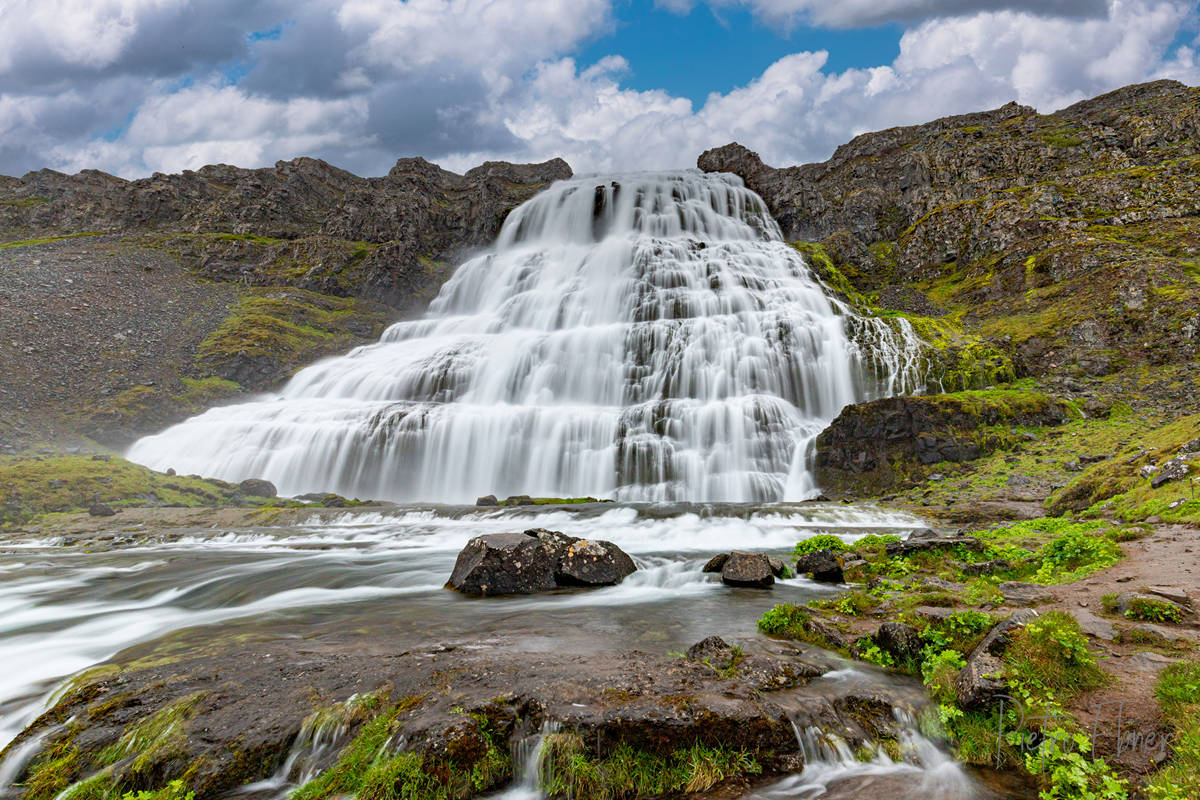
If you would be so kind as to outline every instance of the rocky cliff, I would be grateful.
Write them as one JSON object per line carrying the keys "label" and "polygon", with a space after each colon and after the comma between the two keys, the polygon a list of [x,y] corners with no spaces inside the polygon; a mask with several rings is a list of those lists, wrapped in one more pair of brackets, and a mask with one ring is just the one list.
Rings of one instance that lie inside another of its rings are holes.
{"label": "rocky cliff", "polygon": [[741,145],[732,144],[704,153],[698,161],[702,170],[735,172],[762,195],[788,238],[820,244],[835,266],[875,309],[941,320],[937,327],[959,327],[1012,354],[1020,374],[1039,375],[1065,371],[1080,376],[1105,376],[1142,363],[1194,363],[1200,345],[1200,95],[1200,91],[1169,80],[1124,88],[1045,116],[1018,105],[858,136],[825,162],[775,170]]}
{"label": "rocky cliff", "polygon": [[0,452],[53,442],[91,446],[81,435],[115,446],[188,414],[248,392],[274,388],[305,363],[376,339],[388,321],[423,310],[464,252],[491,242],[509,211],[553,181],[572,175],[561,159],[527,166],[490,162],[459,176],[421,159],[403,159],[383,178],[361,178],[315,159],[301,158],[254,170],[223,165],[129,181],[92,170],[70,176],[48,170],[0,180],[0,368]]}

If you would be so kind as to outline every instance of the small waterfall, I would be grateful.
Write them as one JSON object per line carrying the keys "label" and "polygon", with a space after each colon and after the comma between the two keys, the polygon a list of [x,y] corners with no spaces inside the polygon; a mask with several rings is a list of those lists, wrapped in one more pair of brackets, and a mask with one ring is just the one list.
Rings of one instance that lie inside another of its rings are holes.
{"label": "small waterfall", "polygon": [[511,785],[497,794],[491,795],[492,800],[543,800],[545,796],[540,787],[541,770],[546,736],[557,732],[560,728],[560,723],[547,720],[538,734],[520,739],[513,746],[512,759],[514,775]]}
{"label": "small waterfall", "polygon": [[878,745],[856,755],[844,739],[815,727],[802,728],[792,723],[806,764],[802,772],[784,779],[751,796],[763,800],[808,800],[819,797],[859,798],[866,792],[900,800],[972,800],[986,795],[951,756],[918,731],[915,719],[906,711],[896,708],[894,713],[900,729],[899,740],[900,760],[893,759]]}
{"label": "small waterfall", "polygon": [[362,696],[353,695],[343,703],[336,706],[332,712],[315,712],[305,719],[283,763],[270,778],[243,787],[239,793],[252,794],[257,797],[269,797],[273,800],[286,800],[296,787],[302,786],[316,777],[321,770],[329,766],[345,743],[350,729],[350,718]]}
{"label": "small waterfall", "polygon": [[847,403],[921,389],[920,343],[906,323],[859,317],[829,294],[796,251],[785,243],[761,199],[733,176],[686,172],[581,178],[557,183],[511,212],[493,248],[459,266],[422,319],[395,324],[374,344],[298,372],[279,395],[210,411],[133,445],[128,457],[149,466],[228,479],[267,478],[286,494],[322,491],[400,501],[470,502],[480,495],[604,496],[625,501],[798,501],[814,494],[809,467],[813,439]]}

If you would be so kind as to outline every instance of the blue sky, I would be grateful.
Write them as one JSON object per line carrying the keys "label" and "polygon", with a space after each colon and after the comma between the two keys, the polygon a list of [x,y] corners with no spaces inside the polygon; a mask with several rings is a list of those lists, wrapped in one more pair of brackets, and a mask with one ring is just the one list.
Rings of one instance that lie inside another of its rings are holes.
{"label": "blue sky", "polygon": [[5,0],[0,27],[0,175],[47,167],[69,172],[96,167],[128,178],[222,162],[254,167],[305,154],[366,175],[383,175],[398,158],[419,155],[459,172],[488,159],[535,161],[562,156],[578,171],[688,167],[704,149],[737,140],[777,166],[821,160],[857,133],[1020,102],[1046,113],[1123,85],[1166,77],[1200,85],[1199,0],[88,0]]}
{"label": "blue sky", "polygon": [[712,92],[723,93],[748,84],[779,59],[793,52],[824,50],[829,52],[828,69],[839,72],[849,68],[865,68],[892,61],[898,55],[902,26],[891,24],[843,30],[797,24],[787,27],[769,24],[743,5],[716,9],[702,4],[681,15],[646,0],[627,0],[616,5],[613,31],[592,41],[580,49],[577,57],[583,65],[590,65],[613,52],[623,55],[631,67],[622,84],[638,90],[665,89],[673,94],[689,98],[698,109]]}

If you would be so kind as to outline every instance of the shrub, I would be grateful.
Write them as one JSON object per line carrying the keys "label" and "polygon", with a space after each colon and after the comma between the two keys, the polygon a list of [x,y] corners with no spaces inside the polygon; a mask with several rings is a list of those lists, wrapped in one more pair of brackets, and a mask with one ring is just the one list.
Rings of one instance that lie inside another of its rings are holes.
{"label": "shrub", "polygon": [[1125,617],[1154,622],[1165,622],[1178,623],[1182,621],[1182,616],[1178,607],[1167,601],[1141,597],[1131,599]]}
{"label": "shrub", "polygon": [[798,543],[795,547],[793,553],[796,556],[801,556],[822,549],[831,549],[837,551],[844,551],[848,549],[847,545],[839,538],[831,534],[817,534]]}
{"label": "shrub", "polygon": [[1084,530],[1074,530],[1043,546],[1039,554],[1041,562],[1035,576],[1037,581],[1043,583],[1062,583],[1072,581],[1115,564],[1123,556],[1117,544],[1109,538],[1096,536]]}

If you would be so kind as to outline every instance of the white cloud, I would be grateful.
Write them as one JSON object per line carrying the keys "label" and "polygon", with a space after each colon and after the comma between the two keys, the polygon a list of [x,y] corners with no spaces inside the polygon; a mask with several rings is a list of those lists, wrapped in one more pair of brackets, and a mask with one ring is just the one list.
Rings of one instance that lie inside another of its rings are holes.
{"label": "white cloud", "polygon": [[684,15],[703,1],[715,9],[741,5],[748,7],[771,24],[788,27],[802,22],[837,28],[848,28],[877,25],[894,22],[911,23],[926,19],[965,15],[1002,8],[1036,14],[1045,17],[1083,18],[1103,16],[1107,9],[1107,0],[1007,0],[1001,3],[994,0],[656,0],[656,6]]}
{"label": "white cloud", "polygon": [[[382,174],[399,156],[424,155],[450,168],[465,169],[489,157],[528,161],[563,156],[579,171],[690,166],[703,149],[737,139],[776,164],[820,160],[856,133],[997,106],[1014,99],[1048,111],[1122,85],[1165,76],[1200,84],[1199,47],[1170,48],[1196,21],[1193,5],[1169,0],[1110,0],[1106,14],[1046,15],[1019,10],[971,12],[970,0],[890,0],[819,3],[814,0],[752,0],[762,13],[805,15],[835,24],[830,14],[951,12],[909,25],[900,39],[900,54],[892,63],[831,73],[826,52],[799,52],[781,58],[748,84],[725,94],[711,94],[700,108],[663,90],[639,91],[623,86],[629,64],[617,53],[585,69],[564,54],[612,25],[610,0],[306,0],[270,10],[273,1],[205,0],[230,9],[215,26],[180,32],[184,53],[159,56],[149,42],[199,0],[96,0],[75,16],[70,0],[48,0],[47,6],[66,16],[64,37],[39,55],[26,47],[0,68],[0,173],[50,165],[67,171],[93,166],[130,176],[224,161],[253,167],[300,155],[314,155],[363,174]],[[54,38],[38,2],[18,0],[17,15],[5,14],[0,33],[31,25],[33,43]],[[285,29],[277,41],[247,42],[246,31],[279,24]],[[231,52],[237,64],[252,54],[253,71],[234,83],[226,75]],[[89,35],[98,46],[86,54],[55,55]],[[690,0],[660,0],[660,4],[684,11]]]}

